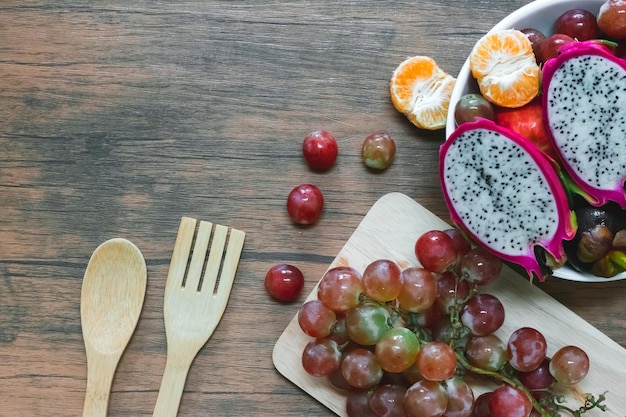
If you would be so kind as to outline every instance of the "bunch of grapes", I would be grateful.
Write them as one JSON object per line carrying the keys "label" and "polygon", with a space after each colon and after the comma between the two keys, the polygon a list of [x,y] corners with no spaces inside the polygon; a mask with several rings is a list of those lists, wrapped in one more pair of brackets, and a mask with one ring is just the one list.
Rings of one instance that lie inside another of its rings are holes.
{"label": "bunch of grapes", "polygon": [[[604,409],[604,396],[588,395],[584,404],[578,409],[568,408],[554,390],[555,386],[568,386],[578,383],[589,371],[589,358],[583,350],[574,346],[564,346],[549,359],[546,339],[538,330],[527,326],[514,331],[506,343],[495,333],[504,322],[505,310],[498,298],[480,290],[499,277],[502,266],[499,259],[479,248],[473,248],[455,228],[443,231],[433,230],[420,236],[414,245],[417,259],[421,265],[403,269],[391,260],[381,259],[371,262],[362,273],[349,266],[340,266],[328,270],[318,284],[317,299],[306,302],[298,312],[298,322],[303,332],[312,337],[302,352],[302,366],[310,375],[327,378],[334,387],[347,392],[346,410],[349,417],[501,417],[560,416],[563,411],[576,417],[593,408]],[[496,389],[476,397],[465,377],[469,374],[486,376],[498,382]]]}

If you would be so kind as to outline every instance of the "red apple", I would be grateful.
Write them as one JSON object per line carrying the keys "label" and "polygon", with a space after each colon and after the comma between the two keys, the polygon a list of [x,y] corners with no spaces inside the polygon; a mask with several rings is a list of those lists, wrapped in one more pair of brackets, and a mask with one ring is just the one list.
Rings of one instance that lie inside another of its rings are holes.
{"label": "red apple", "polygon": [[550,141],[549,134],[544,124],[543,120],[541,100],[537,98],[526,105],[518,108],[497,108],[495,114],[495,123],[501,126],[509,129],[519,134],[527,139],[543,152],[555,159],[556,155]]}

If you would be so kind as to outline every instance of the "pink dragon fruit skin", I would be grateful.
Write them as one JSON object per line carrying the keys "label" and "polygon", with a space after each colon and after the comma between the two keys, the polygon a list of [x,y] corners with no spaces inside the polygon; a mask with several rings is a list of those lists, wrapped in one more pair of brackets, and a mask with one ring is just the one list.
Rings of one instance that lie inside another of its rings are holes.
{"label": "pink dragon fruit skin", "polygon": [[591,205],[600,206],[612,201],[626,209],[626,195],[624,189],[626,178],[626,61],[612,54],[610,46],[594,41],[570,43],[563,47],[558,56],[546,62],[543,69],[543,107],[545,124],[549,131],[561,165]]}
{"label": "pink dragon fruit skin", "polygon": [[523,137],[486,119],[462,124],[453,132],[440,149],[440,178],[444,196],[452,222],[466,232],[470,238],[500,258],[524,267],[531,278],[536,275],[542,282],[548,274],[536,256],[535,247],[540,246],[558,262],[564,262],[566,257],[563,247],[563,241],[572,239],[576,232],[575,216],[569,208],[567,196],[550,159]]}

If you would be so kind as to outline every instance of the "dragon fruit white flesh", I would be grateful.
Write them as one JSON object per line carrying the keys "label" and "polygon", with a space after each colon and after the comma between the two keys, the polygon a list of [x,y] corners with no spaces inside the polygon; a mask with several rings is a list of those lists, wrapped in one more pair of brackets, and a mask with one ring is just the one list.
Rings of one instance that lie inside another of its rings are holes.
{"label": "dragon fruit white flesh", "polygon": [[626,61],[612,54],[609,49],[594,41],[571,43],[562,48],[558,56],[546,62],[543,71],[543,97],[544,121],[550,133],[561,164],[572,180],[583,192],[590,203],[598,207],[611,200],[626,208],[624,185],[626,178]]}
{"label": "dragon fruit white flesh", "polygon": [[574,214],[569,209],[566,193],[550,160],[533,145],[521,136],[488,120],[480,119],[478,121],[462,124],[453,132],[440,149],[440,177],[444,195],[453,223],[460,227],[476,242],[504,260],[524,266],[530,277],[536,276],[543,281],[549,273],[542,262],[537,259],[537,247],[542,248],[558,262],[564,262],[566,257],[563,247],[563,241],[573,239],[576,230]]}

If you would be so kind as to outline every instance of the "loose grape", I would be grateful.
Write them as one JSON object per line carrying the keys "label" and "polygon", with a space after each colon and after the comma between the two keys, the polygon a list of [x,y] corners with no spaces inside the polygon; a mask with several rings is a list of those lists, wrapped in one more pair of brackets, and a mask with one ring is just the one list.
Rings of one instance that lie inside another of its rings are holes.
{"label": "loose grape", "polygon": [[461,272],[466,280],[479,285],[485,285],[494,281],[499,277],[502,267],[502,263],[501,259],[494,255],[479,247],[477,247],[466,253],[461,259],[460,264]]}
{"label": "loose grape", "polygon": [[318,300],[311,300],[303,304],[298,313],[298,323],[303,332],[308,335],[315,338],[322,338],[330,335],[337,321],[335,312]]}
{"label": "loose grape", "polygon": [[474,395],[472,389],[467,382],[460,377],[454,377],[445,381],[445,389],[448,397],[448,401],[444,417],[471,417],[474,404]]}
{"label": "loose grape", "polygon": [[575,346],[565,346],[557,351],[552,357],[549,366],[549,370],[551,374],[560,384],[567,385],[573,385],[583,380],[587,374],[589,369],[589,358],[585,351]]}
{"label": "loose grape", "polygon": [[350,339],[359,344],[366,346],[375,344],[389,328],[389,324],[390,316],[388,311],[382,305],[372,303],[361,305],[348,311],[346,315],[346,328]]}
{"label": "loose grape", "polygon": [[374,354],[368,350],[361,348],[356,348],[346,354],[341,364],[341,368],[343,375],[348,383],[353,387],[363,389],[367,389],[373,387],[381,381],[383,375],[383,371],[378,362]]}
{"label": "loose grape", "polygon": [[319,218],[323,210],[324,202],[323,195],[319,188],[311,184],[301,184],[293,189],[289,194],[287,200],[287,211],[290,218],[296,223],[304,225],[314,224]]}
{"label": "loose grape", "polygon": [[419,342],[417,336],[407,328],[401,327],[391,329],[384,333],[376,344],[375,350],[375,354],[383,370],[396,373],[403,372],[415,363],[419,348]]}
{"label": "loose grape", "polygon": [[440,273],[452,268],[458,260],[458,252],[455,244],[452,238],[444,232],[439,230],[432,230],[420,235],[415,244],[415,252],[418,260],[423,267],[431,272]]}
{"label": "loose grape", "polygon": [[434,304],[437,298],[437,283],[433,274],[429,271],[423,268],[417,267],[411,267],[404,269],[401,273],[402,286],[397,298],[401,308],[414,313],[426,311]]}
{"label": "loose grape", "polygon": [[470,338],[465,349],[465,353],[468,360],[473,366],[489,371],[498,371],[504,366],[507,361],[506,347],[504,343],[498,336],[492,334],[485,336],[475,336]]}
{"label": "loose grape", "polygon": [[362,278],[366,294],[371,298],[377,301],[386,302],[394,299],[398,296],[403,285],[403,281],[400,268],[397,264],[390,260],[385,259],[381,259],[372,262],[366,267]]}
{"label": "loose grape", "polygon": [[311,375],[317,377],[328,376],[338,369],[341,363],[341,354],[339,347],[335,341],[328,339],[317,339],[310,342],[305,346],[302,356],[302,364],[305,371]]}
{"label": "loose grape", "polygon": [[489,403],[489,410],[492,417],[527,417],[530,415],[532,408],[532,404],[529,398],[521,391],[515,388],[508,386],[502,386],[493,391]]}
{"label": "loose grape", "polygon": [[495,120],[495,114],[493,105],[480,94],[472,93],[462,96],[456,104],[454,113],[456,125],[460,125],[463,123],[475,121],[479,118],[482,118],[490,120]]}
{"label": "loose grape", "polygon": [[336,140],[329,132],[322,130],[310,133],[303,139],[302,149],[303,155],[308,165],[317,170],[326,170],[333,166],[336,160],[338,153],[338,146]]}
{"label": "loose grape", "polygon": [[279,264],[270,268],[266,273],[264,281],[264,285],[268,293],[273,297],[281,301],[293,301],[298,298],[304,286],[304,277],[301,271],[296,266],[285,264]]}
{"label": "loose grape", "polygon": [[407,389],[404,399],[404,407],[408,417],[438,417],[442,416],[446,409],[448,401],[448,397],[446,391],[440,383],[433,381],[423,380],[417,382]]}
{"label": "loose grape", "polygon": [[461,314],[461,322],[469,329],[470,333],[476,336],[485,336],[494,333],[504,323],[505,315],[504,307],[501,303],[498,298],[492,295],[484,293],[480,293],[473,296],[463,307]]}
{"label": "loose grape", "polygon": [[507,346],[507,355],[509,363],[513,368],[519,371],[524,372],[532,371],[538,367],[546,357],[547,345],[546,339],[538,330],[528,327],[524,327],[514,331],[509,338]]}
{"label": "loose grape", "polygon": [[357,306],[359,302],[359,298],[364,290],[361,278],[361,274],[353,268],[345,266],[340,266],[328,270],[321,279],[318,285],[318,299],[330,308],[336,312],[344,312]]}
{"label": "loose grape", "polygon": [[403,404],[405,394],[407,390],[405,387],[398,385],[391,385],[387,384],[378,386],[373,392],[370,398],[369,405],[378,417],[405,417],[406,415]]}
{"label": "loose grape", "polygon": [[450,345],[441,342],[433,341],[424,345],[418,353],[416,361],[417,365],[422,376],[426,379],[432,381],[443,381],[452,377],[456,371],[457,361],[456,354]]}
{"label": "loose grape", "polygon": [[562,13],[556,20],[555,25],[555,32],[567,35],[578,41],[584,41],[599,38],[600,32],[595,15],[589,11],[584,9],[572,9]]}
{"label": "loose grape", "polygon": [[396,151],[396,146],[394,140],[386,133],[375,133],[366,137],[362,145],[362,159],[366,166],[373,169],[382,170],[388,168],[392,163],[395,157]]}

